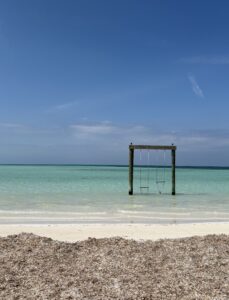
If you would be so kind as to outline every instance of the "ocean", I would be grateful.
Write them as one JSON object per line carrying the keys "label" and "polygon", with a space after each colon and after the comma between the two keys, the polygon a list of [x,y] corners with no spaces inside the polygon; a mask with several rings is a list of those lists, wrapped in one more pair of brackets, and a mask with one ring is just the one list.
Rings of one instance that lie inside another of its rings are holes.
{"label": "ocean", "polygon": [[[176,168],[176,196],[171,196],[171,169],[154,167],[142,168],[136,167],[134,175],[134,196],[128,196],[128,166],[92,166],[70,165],[0,165],[0,223],[124,223],[160,223],[165,224],[195,222],[229,222],[229,168]],[[140,190],[140,186],[146,186],[150,188]]]}

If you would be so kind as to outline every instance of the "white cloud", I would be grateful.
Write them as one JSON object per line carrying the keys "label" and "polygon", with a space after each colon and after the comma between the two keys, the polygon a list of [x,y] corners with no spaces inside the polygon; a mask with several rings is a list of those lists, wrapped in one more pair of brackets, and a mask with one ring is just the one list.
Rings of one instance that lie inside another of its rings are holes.
{"label": "white cloud", "polygon": [[70,128],[74,130],[76,133],[90,135],[101,135],[108,134],[113,132],[117,129],[115,127],[107,124],[88,125],[82,125],[78,124],[80,125],[71,125]]}
{"label": "white cloud", "polygon": [[79,101],[71,101],[73,102],[69,102],[57,105],[56,107],[55,105],[55,109],[60,110],[64,110],[70,108],[71,108],[79,103],[77,102]]}
{"label": "white cloud", "polygon": [[228,65],[229,63],[229,56],[194,56],[196,57],[183,58],[179,60],[179,62],[189,64],[201,64],[218,65]]}
{"label": "white cloud", "polygon": [[189,74],[188,78],[191,84],[193,92],[199,97],[202,98],[204,98],[204,96],[203,92],[197,82],[194,76],[190,75]]}
{"label": "white cloud", "polygon": [[70,101],[72,102],[67,102],[60,104],[56,105],[52,107],[47,110],[46,109],[46,113],[50,113],[55,112],[67,110],[72,108],[78,105],[80,103],[77,101]]}
{"label": "white cloud", "polygon": [[184,131],[167,131],[155,130],[150,127],[140,125],[128,126],[123,126],[119,125],[98,123],[99,124],[75,124],[70,126],[70,131],[75,140],[78,145],[87,143],[89,146],[91,143],[99,145],[101,148],[107,145],[120,147],[120,149],[125,149],[131,141],[135,144],[170,145],[173,143],[178,145],[180,151],[197,151],[205,149],[214,149],[222,147],[229,147],[229,131],[225,130],[206,130]]}
{"label": "white cloud", "polygon": [[102,122],[97,124],[76,124],[69,126],[69,128],[75,138],[76,143],[91,144],[91,143],[96,144],[101,147],[112,147],[117,148],[124,149],[132,142],[136,144],[170,144],[174,142],[174,135],[166,133],[159,132],[157,133],[151,128],[140,125],[127,126],[115,125],[110,123],[106,123]]}
{"label": "white cloud", "polygon": [[22,124],[14,123],[13,123],[0,123],[0,128],[11,129],[24,129],[27,127],[23,125]]}
{"label": "white cloud", "polygon": [[148,144],[169,145],[173,143],[178,145],[181,150],[190,149],[194,150],[205,149],[215,149],[218,147],[229,147],[229,130],[215,130],[192,130],[173,131],[156,129],[150,126],[136,125],[131,126],[114,124],[109,121],[102,122],[90,124],[91,123],[77,123],[66,127],[50,128],[38,128],[28,127],[22,124],[12,123],[0,123],[0,127],[6,134],[6,138],[9,140],[11,136],[14,142],[16,137],[20,141],[23,133],[23,142],[29,143],[33,141],[40,144],[49,142],[54,144],[85,145],[95,144],[99,147],[103,147],[107,145],[115,146],[116,145],[121,148],[125,148],[132,142],[135,144]]}
{"label": "white cloud", "polygon": [[[23,153],[23,158],[25,162],[38,161],[48,163],[75,163],[128,163],[128,146],[131,142],[135,144],[170,145],[173,143],[178,146],[178,150],[177,155],[179,163],[186,164],[191,164],[194,162],[202,163],[200,156],[206,164],[216,164],[222,161],[228,161],[227,156],[229,148],[229,130],[185,130],[179,131],[163,130],[150,126],[134,125],[130,126],[113,124],[114,123],[108,122],[90,123],[77,123],[69,126],[50,129],[50,128],[43,129],[23,126],[22,124],[6,123],[0,123],[2,148],[5,149],[4,156],[0,155],[3,162],[6,157],[11,163],[19,150]],[[7,149],[11,151],[11,155],[8,156]],[[22,131],[20,128],[26,128]],[[93,154],[90,150],[93,149]]]}

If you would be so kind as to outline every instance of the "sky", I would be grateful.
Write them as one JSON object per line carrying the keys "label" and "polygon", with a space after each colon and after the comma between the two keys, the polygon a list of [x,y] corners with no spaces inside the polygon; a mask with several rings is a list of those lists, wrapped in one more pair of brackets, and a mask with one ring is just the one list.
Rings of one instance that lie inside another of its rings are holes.
{"label": "sky", "polygon": [[223,0],[219,1],[121,0],[19,0],[1,0],[0,8],[0,163],[111,164],[128,164],[128,143],[141,144],[156,144],[169,145],[173,143],[177,145],[177,165],[210,165],[229,166],[229,2]]}

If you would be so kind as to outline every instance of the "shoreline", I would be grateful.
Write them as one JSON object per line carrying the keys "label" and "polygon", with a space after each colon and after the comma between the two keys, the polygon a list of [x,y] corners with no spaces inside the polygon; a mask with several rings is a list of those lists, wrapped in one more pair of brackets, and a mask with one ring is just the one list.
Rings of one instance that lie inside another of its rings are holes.
{"label": "shoreline", "polygon": [[5,237],[11,235],[18,234],[23,232],[51,238],[55,240],[69,242],[73,242],[85,240],[89,238],[100,238],[119,237],[141,241],[149,240],[172,239],[196,236],[204,236],[212,234],[224,234],[229,235],[229,222],[221,222],[217,223],[212,223],[165,224],[111,224],[93,224],[89,223],[85,224],[0,224],[0,237]]}

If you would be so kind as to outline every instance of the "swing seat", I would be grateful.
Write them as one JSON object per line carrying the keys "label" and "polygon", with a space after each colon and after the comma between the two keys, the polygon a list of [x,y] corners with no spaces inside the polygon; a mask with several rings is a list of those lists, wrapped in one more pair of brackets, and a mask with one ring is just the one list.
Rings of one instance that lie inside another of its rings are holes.
{"label": "swing seat", "polygon": [[140,189],[149,189],[149,186],[140,186]]}
{"label": "swing seat", "polygon": [[156,181],[156,183],[165,183],[167,181],[163,180],[160,180]]}

